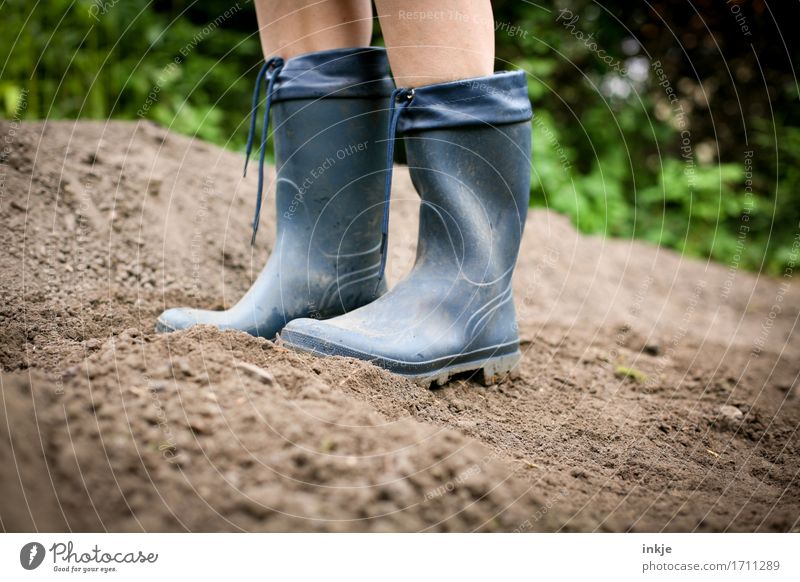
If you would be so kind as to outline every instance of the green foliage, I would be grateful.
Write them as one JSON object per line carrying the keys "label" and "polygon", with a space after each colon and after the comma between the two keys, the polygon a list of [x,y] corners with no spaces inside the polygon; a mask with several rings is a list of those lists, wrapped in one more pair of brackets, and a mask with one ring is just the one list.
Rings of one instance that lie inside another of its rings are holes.
{"label": "green foliage", "polygon": [[630,379],[638,383],[643,383],[647,381],[648,377],[646,374],[636,368],[624,366],[616,366],[615,373],[618,377]]}
{"label": "green foliage", "polygon": [[[754,116],[747,119],[749,134],[736,135],[743,116],[748,114],[722,101],[698,105],[696,80],[685,76],[682,67],[697,68],[702,81],[716,87],[729,79],[720,76],[719,55],[675,57],[675,47],[685,51],[688,40],[666,45],[650,40],[636,26],[646,29],[648,16],[632,12],[625,3],[575,0],[552,7],[500,0],[494,4],[496,21],[518,23],[526,33],[512,37],[497,33],[498,60],[520,67],[529,74],[529,94],[534,105],[532,203],[569,215],[582,232],[643,239],[694,256],[712,258],[730,266],[779,274],[800,259],[792,243],[800,228],[800,130],[796,119],[778,118],[770,125]],[[679,99],[676,107],[660,84],[652,63],[663,60],[669,85]],[[792,106],[780,110],[796,110],[797,88],[788,74],[778,89]],[[752,62],[739,65],[752,76],[758,73]],[[747,167],[745,151],[754,151]],[[754,49],[745,45],[743,55]],[[679,2],[664,2],[667,8]],[[715,123],[706,123],[713,113]],[[725,36],[714,29],[716,38]]]}
{"label": "green foliage", "polygon": [[195,22],[177,9],[156,12],[148,1],[51,0],[45,9],[40,5],[13,1],[2,10],[3,29],[25,31],[17,39],[7,38],[0,50],[0,56],[6,65],[0,84],[3,112],[6,117],[14,117],[23,90],[28,90],[24,118],[149,119],[186,134],[238,149],[244,144],[254,68],[260,65],[261,54],[254,23],[249,31],[235,30],[230,26],[236,17],[254,20],[250,3],[212,2],[218,10]]}

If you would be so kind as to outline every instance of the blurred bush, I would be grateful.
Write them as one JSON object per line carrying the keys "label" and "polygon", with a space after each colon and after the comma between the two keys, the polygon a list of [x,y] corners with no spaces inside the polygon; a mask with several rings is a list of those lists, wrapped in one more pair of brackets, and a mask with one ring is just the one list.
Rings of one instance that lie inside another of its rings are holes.
{"label": "blurred bush", "polygon": [[[582,231],[643,239],[696,256],[709,256],[729,266],[789,275],[799,261],[800,228],[800,115],[798,87],[793,66],[800,52],[789,25],[797,19],[796,8],[777,2],[777,9],[763,1],[667,0],[644,3],[575,0],[535,9],[528,2],[494,1],[499,59],[529,71],[530,93],[537,117],[534,121],[533,202],[569,214]],[[524,33],[510,34],[506,22],[517,24]]]}
{"label": "blurred bush", "polygon": [[[578,0],[538,4],[508,0],[495,0],[498,68],[519,67],[529,73],[529,92],[535,108],[532,202],[569,215],[581,231],[621,237],[636,237],[692,255],[713,258],[729,266],[785,275],[797,263],[800,228],[800,110],[793,62],[798,55],[796,36],[788,30],[797,15],[790,3],[767,4],[764,0],[658,0],[648,3]],[[151,119],[177,131],[235,149],[243,148],[252,82],[261,57],[253,6],[245,1],[51,0],[46,6],[11,0],[0,7],[6,40],[0,49],[0,111],[6,117],[40,118]]]}
{"label": "blurred bush", "polygon": [[0,7],[0,20],[6,33],[0,52],[0,61],[5,63],[0,82],[0,99],[5,117],[15,116],[21,91],[27,91],[23,118],[150,119],[177,131],[233,148],[243,148],[253,80],[261,57],[253,6],[250,2],[192,1],[153,2],[149,0],[51,0],[45,4],[11,0]]}

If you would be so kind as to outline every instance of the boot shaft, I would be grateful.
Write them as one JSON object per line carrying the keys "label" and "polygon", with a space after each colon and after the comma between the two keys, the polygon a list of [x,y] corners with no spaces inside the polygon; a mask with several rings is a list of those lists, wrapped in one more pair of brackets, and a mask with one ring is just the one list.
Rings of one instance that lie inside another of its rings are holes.
{"label": "boot shaft", "polygon": [[454,271],[475,284],[499,283],[501,287],[508,286],[517,257],[528,209],[531,167],[531,110],[523,72],[497,74],[487,77],[424,87],[414,90],[412,98],[399,117],[398,130],[404,136],[410,173],[414,184],[421,197],[420,230],[417,264],[423,269],[432,261],[439,270]]}
{"label": "boot shaft", "polygon": [[426,269],[432,261],[438,269],[449,272],[454,270],[476,284],[498,283],[507,284],[516,261],[527,214],[529,200],[531,131],[530,123],[526,121],[494,127],[475,126],[410,133],[405,139],[410,175],[421,199],[417,264]]}
{"label": "boot shaft", "polygon": [[273,104],[273,122],[276,136],[275,143],[276,176],[275,187],[278,230],[283,238],[283,244],[302,245],[321,252],[348,255],[377,247],[380,242],[380,231],[383,178],[387,142],[376,128],[383,128],[387,122],[386,98],[366,99],[296,99]]}
{"label": "boot shaft", "polygon": [[276,164],[277,250],[288,244],[301,251],[294,256],[306,256],[310,265],[340,260],[345,271],[371,264],[380,241],[381,196],[383,166],[386,154],[386,143],[380,130],[387,122],[387,99],[393,88],[385,49],[369,47],[316,52],[290,59],[280,68],[275,79],[271,101]]}

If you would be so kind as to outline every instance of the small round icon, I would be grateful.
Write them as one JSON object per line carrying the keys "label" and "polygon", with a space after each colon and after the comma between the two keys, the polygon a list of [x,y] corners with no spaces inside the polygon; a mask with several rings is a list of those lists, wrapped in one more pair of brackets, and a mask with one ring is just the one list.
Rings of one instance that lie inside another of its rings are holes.
{"label": "small round icon", "polygon": [[20,562],[23,568],[27,570],[32,570],[41,565],[45,557],[45,549],[43,545],[37,542],[29,542],[23,546],[20,552]]}

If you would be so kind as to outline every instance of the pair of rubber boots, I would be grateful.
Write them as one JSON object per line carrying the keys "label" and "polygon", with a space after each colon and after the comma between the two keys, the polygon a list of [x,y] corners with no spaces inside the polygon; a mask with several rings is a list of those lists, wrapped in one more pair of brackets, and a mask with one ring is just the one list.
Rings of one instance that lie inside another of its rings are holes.
{"label": "pair of rubber boots", "polygon": [[[498,381],[514,368],[521,357],[511,283],[528,207],[531,146],[531,109],[523,72],[511,72],[408,90],[394,88],[384,50],[370,47],[326,51],[267,63],[259,75],[253,106],[255,116],[261,83],[267,85],[255,230],[261,201],[264,145],[271,108],[276,161],[277,237],[269,261],[247,294],[230,310],[218,312],[186,308],[169,309],[158,318],[157,331],[173,331],[204,323],[272,339],[279,333],[285,346],[323,356],[344,356],[365,360],[423,384],[444,383],[452,374],[480,370],[486,383]],[[383,279],[387,248],[389,198],[395,135],[403,135],[411,179],[421,198],[417,255],[412,271],[389,292]],[[248,156],[255,127],[253,116]]]}

